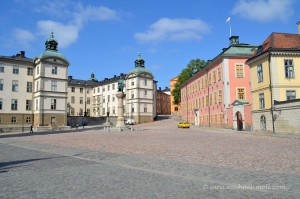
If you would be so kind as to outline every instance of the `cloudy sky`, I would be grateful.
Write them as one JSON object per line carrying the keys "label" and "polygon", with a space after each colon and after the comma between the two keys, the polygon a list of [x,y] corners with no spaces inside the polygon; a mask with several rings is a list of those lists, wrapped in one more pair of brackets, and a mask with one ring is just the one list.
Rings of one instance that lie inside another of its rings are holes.
{"label": "cloudy sky", "polygon": [[[192,59],[200,59],[207,60],[212,59],[220,53],[222,49],[229,46],[229,29],[231,25],[232,35],[240,36],[240,42],[245,43],[259,45],[273,32],[297,33],[297,23],[300,19],[300,0],[228,0],[224,1],[212,0],[208,1],[194,0],[153,0],[149,1],[133,0],[100,0],[96,1],[58,0],[45,1],[41,0],[2,0],[0,4],[0,23],[1,27],[0,36],[0,55],[8,56],[17,54],[22,50],[26,51],[26,57],[33,58],[45,51],[45,42],[52,29],[58,42],[59,51],[65,55],[71,64],[69,68],[69,74],[78,79],[89,79],[92,72],[94,72],[98,80],[112,77],[121,73],[126,73],[134,67],[134,63],[139,51],[145,61],[145,65],[154,75],[159,87],[169,86],[169,80],[178,75]],[[230,17],[230,23],[225,21]]]}

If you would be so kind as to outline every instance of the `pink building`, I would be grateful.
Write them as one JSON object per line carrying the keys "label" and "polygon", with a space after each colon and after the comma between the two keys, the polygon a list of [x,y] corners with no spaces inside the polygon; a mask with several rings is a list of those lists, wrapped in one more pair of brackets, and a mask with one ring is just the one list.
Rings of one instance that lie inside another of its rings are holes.
{"label": "pink building", "polygon": [[220,54],[208,62],[206,66],[183,84],[181,88],[181,105],[182,119],[191,123],[197,126],[218,127],[231,128],[241,130],[250,129],[252,125],[252,118],[251,113],[252,107],[251,103],[250,74],[249,66],[245,64],[246,60],[252,56],[257,47],[249,44],[240,44],[238,36],[230,36],[230,45],[228,48],[224,48]]}

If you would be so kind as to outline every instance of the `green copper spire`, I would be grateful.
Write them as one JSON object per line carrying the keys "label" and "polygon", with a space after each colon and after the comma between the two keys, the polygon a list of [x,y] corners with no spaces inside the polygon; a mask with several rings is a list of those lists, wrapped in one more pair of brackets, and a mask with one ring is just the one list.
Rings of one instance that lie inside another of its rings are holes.
{"label": "green copper spire", "polygon": [[144,65],[145,61],[141,58],[141,54],[139,51],[138,56],[138,57],[135,61],[135,67],[146,67]]}
{"label": "green copper spire", "polygon": [[58,51],[57,50],[58,43],[54,38],[54,34],[52,30],[48,39],[45,44],[46,48],[46,50]]}

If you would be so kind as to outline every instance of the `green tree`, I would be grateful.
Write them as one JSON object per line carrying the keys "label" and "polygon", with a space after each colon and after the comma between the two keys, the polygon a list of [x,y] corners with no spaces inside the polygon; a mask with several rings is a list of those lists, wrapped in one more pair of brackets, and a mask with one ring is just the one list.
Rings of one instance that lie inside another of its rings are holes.
{"label": "green tree", "polygon": [[195,74],[194,73],[199,71],[203,69],[207,62],[203,60],[199,59],[193,59],[187,64],[186,68],[184,68],[178,76],[178,80],[176,84],[175,83],[174,88],[172,91],[172,95],[174,96],[174,100],[173,103],[177,105],[180,104],[181,100],[181,97],[180,86],[191,77]]}

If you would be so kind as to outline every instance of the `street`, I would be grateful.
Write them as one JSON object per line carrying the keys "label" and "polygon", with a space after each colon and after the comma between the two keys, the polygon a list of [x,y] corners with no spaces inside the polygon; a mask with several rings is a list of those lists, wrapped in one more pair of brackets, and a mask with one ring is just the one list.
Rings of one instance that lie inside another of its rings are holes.
{"label": "street", "polygon": [[224,131],[203,129],[195,127],[188,129],[177,129],[177,121],[166,119],[152,123],[137,125],[138,131],[118,132],[107,132],[103,130],[89,129],[65,133],[61,132],[49,134],[17,134],[8,137],[0,134],[0,198],[119,198],[240,198],[298,198],[300,194],[300,139],[251,135],[228,130]]}

